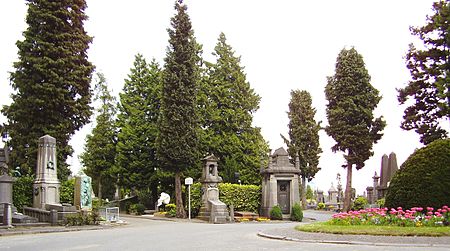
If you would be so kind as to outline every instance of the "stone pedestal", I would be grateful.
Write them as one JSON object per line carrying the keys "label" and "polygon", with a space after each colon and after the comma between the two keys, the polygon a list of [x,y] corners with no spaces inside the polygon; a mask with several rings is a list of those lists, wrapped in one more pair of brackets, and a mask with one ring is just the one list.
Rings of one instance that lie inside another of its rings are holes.
{"label": "stone pedestal", "polygon": [[48,135],[45,135],[39,139],[38,148],[38,158],[37,163],[36,178],[33,185],[33,207],[36,208],[45,209],[45,204],[60,204],[60,194],[59,196],[60,183],[57,177],[57,169],[56,146],[56,139]]}
{"label": "stone pedestal", "polygon": [[11,204],[11,207],[12,213],[16,212],[16,208],[12,205],[13,201],[12,194],[13,188],[14,178],[13,178],[6,174],[0,176],[0,215],[3,215],[4,205],[5,203],[10,204]]}
{"label": "stone pedestal", "polygon": [[281,147],[272,154],[269,154],[269,163],[267,168],[260,171],[263,177],[262,184],[262,191],[261,216],[270,217],[270,210],[276,205],[280,206],[283,214],[283,218],[289,218],[294,204],[296,203],[300,204],[299,181],[300,169],[298,159],[295,166],[291,163],[290,163],[287,151]]}
{"label": "stone pedestal", "polygon": [[92,178],[86,175],[81,175],[76,177],[75,176],[75,181],[74,202],[74,207],[75,205],[78,209],[85,210],[92,210]]}
{"label": "stone pedestal", "polygon": [[214,155],[210,155],[204,159],[205,164],[202,173],[202,177],[200,181],[202,184],[202,205],[199,214],[198,218],[200,219],[209,221],[211,223],[226,223],[228,215],[227,205],[219,200],[219,194],[218,183],[222,182],[222,178],[218,174],[218,170],[217,159]]}

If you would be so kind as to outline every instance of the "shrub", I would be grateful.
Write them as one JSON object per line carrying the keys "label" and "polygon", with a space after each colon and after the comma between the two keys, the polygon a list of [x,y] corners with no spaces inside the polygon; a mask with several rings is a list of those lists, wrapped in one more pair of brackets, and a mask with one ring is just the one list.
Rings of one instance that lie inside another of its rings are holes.
{"label": "shrub", "polygon": [[420,207],[424,208],[429,207],[439,208],[450,203],[450,139],[437,140],[422,148],[415,151],[401,166],[392,179],[385,198],[386,207],[401,207],[405,208]]}
{"label": "shrub", "polygon": [[142,204],[139,203],[135,204],[130,205],[129,209],[129,213],[133,213],[137,215],[141,215],[144,214],[145,208],[146,207]]}
{"label": "shrub", "polygon": [[366,198],[361,196],[360,196],[356,198],[352,204],[352,210],[356,211],[359,210],[364,209],[367,204],[368,206],[368,202]]}
{"label": "shrub", "polygon": [[378,200],[377,199],[376,203],[380,208],[385,207],[385,198],[382,198]]}
{"label": "shrub", "polygon": [[30,176],[17,177],[13,185],[13,203],[16,208],[17,208],[18,212],[22,212],[23,207],[28,206],[32,206],[33,202],[33,187],[34,177]]}
{"label": "shrub", "polygon": [[74,203],[74,195],[75,179],[69,179],[71,180],[67,180],[61,183],[60,194],[60,202],[63,203],[68,203],[73,205]]}
{"label": "shrub", "polygon": [[83,213],[78,213],[74,215],[68,215],[65,219],[65,225],[70,226],[92,225],[98,225],[101,218],[98,212],[99,211],[91,211],[93,212]]}
{"label": "shrub", "polygon": [[317,204],[317,208],[315,209],[320,210],[326,209],[325,208],[325,203],[321,202]]}
{"label": "shrub", "polygon": [[166,211],[168,216],[172,217],[176,217],[176,205],[174,204],[168,204],[166,205],[165,206],[165,211]]}
{"label": "shrub", "polygon": [[270,219],[275,220],[282,220],[282,211],[280,206],[279,205],[275,205],[275,207],[274,205],[270,211]]}
{"label": "shrub", "polygon": [[293,221],[297,221],[301,222],[303,218],[303,214],[301,206],[297,203],[296,202],[292,208],[291,219]]}
{"label": "shrub", "polygon": [[[226,183],[219,183],[219,199],[223,202],[229,206],[233,205],[235,211],[247,211],[256,213],[259,211],[261,196],[261,187],[254,185],[242,185]],[[191,212],[193,216],[197,216],[200,209],[202,203],[201,200],[202,193],[201,188],[201,183],[194,183],[191,187]],[[185,191],[186,198],[187,200],[187,191]],[[187,202],[186,205],[186,211],[187,209]]]}

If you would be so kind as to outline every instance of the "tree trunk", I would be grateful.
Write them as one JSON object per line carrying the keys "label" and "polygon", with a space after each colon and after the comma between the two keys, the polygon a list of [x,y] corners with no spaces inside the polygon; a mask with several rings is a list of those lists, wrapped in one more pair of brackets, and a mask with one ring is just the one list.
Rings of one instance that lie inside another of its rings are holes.
{"label": "tree trunk", "polygon": [[175,173],[175,188],[176,206],[177,211],[176,216],[178,218],[186,218],[186,211],[185,213],[182,197],[181,176],[181,171],[180,173],[179,171]]}
{"label": "tree trunk", "polygon": [[347,177],[345,193],[344,200],[343,210],[344,212],[348,212],[351,208],[351,204],[352,186],[352,164],[347,164]]}
{"label": "tree trunk", "polygon": [[102,205],[102,175],[99,175],[98,180],[98,193],[99,203],[101,207]]}
{"label": "tree trunk", "polygon": [[301,179],[301,196],[302,208],[305,209],[307,208],[306,193],[306,178],[302,176]]}

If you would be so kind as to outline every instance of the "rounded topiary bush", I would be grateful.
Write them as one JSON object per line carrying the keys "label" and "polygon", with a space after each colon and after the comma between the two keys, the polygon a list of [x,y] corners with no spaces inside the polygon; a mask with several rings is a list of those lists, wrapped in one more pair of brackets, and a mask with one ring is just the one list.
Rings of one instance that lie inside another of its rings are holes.
{"label": "rounded topiary bush", "polygon": [[439,208],[450,203],[450,139],[435,140],[427,146],[415,151],[401,166],[392,179],[386,195],[385,206],[390,208],[395,207],[411,208],[414,207],[430,207]]}
{"label": "rounded topiary bush", "polygon": [[274,205],[270,211],[270,219],[275,220],[282,220],[282,211],[279,205],[275,205],[275,207]]}
{"label": "rounded topiary bush", "polygon": [[303,214],[301,206],[297,203],[296,202],[292,208],[291,219],[293,221],[297,221],[301,222],[303,218]]}

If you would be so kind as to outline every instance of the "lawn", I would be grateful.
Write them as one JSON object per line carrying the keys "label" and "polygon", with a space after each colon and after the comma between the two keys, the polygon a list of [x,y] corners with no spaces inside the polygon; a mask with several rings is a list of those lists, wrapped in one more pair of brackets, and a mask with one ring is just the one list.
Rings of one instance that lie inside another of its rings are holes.
{"label": "lawn", "polygon": [[390,226],[359,225],[350,225],[346,226],[340,225],[332,225],[326,222],[316,223],[296,226],[296,230],[308,232],[328,233],[335,234],[342,234],[365,235],[376,235],[399,236],[431,236],[435,237],[442,236],[450,236],[450,227],[412,227]]}

